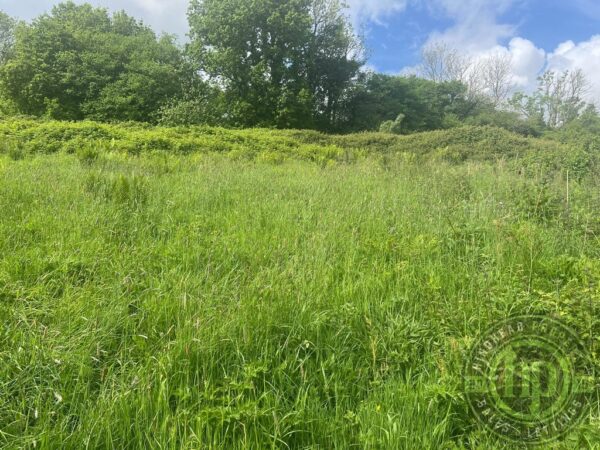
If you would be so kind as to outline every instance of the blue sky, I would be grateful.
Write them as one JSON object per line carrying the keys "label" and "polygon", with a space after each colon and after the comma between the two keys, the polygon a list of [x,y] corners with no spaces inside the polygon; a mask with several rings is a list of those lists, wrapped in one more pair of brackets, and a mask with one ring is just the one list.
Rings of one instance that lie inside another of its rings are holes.
{"label": "blue sky", "polygon": [[451,47],[458,49],[473,60],[500,53],[507,55],[512,62],[512,81],[514,90],[534,90],[537,78],[545,69],[558,71],[582,69],[590,84],[588,99],[600,105],[600,0],[346,0],[351,5],[354,24],[363,28],[370,53],[369,66],[375,70],[388,73],[400,73],[409,71],[417,65],[422,47],[433,41],[442,41]]}
{"label": "blue sky", "polygon": [[[542,0],[516,2],[504,12],[495,15],[496,21],[514,27],[513,36],[500,37],[497,42],[506,46],[512,37],[519,36],[532,42],[538,47],[550,53],[565,41],[583,42],[600,33],[600,0],[594,1]],[[411,66],[418,63],[420,49],[433,32],[442,32],[453,27],[457,21],[456,17],[449,16],[443,9],[433,9],[424,2],[414,2],[403,10],[381,15],[374,21],[370,20],[364,25],[370,54],[370,64],[381,71],[396,72],[406,66]]]}
{"label": "blue sky", "polygon": [[[345,0],[350,7],[349,13],[355,26],[364,33],[369,51],[369,68],[388,73],[399,73],[417,65],[421,47],[433,40],[442,40],[473,58],[484,57],[492,52],[503,52],[509,54],[513,62],[513,73],[515,88],[532,90],[539,72],[548,69],[564,70],[579,68],[584,71],[592,85],[590,95],[592,99],[600,101],[600,0]],[[113,9],[124,9],[133,15],[142,19],[158,31],[166,31],[184,37],[187,31],[186,11],[188,0],[90,0],[91,3]],[[29,20],[50,8],[58,0],[0,0],[0,9],[14,16]]]}

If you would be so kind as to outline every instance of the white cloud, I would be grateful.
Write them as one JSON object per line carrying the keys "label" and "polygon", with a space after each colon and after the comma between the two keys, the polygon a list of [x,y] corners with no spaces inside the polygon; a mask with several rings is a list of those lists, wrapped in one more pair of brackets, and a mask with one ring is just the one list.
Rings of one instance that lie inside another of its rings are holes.
{"label": "white cloud", "polygon": [[555,51],[549,54],[547,60],[549,69],[559,71],[581,69],[585,75],[590,85],[590,89],[589,96],[596,104],[600,105],[600,35],[596,35],[587,41],[576,43],[568,41],[559,45]]}
{"label": "white cloud", "polygon": [[585,75],[590,85],[587,100],[600,106],[600,55],[600,34],[587,41],[578,43],[567,41],[559,44],[553,52],[549,53],[540,48],[536,47],[534,43],[526,39],[519,37],[512,38],[507,46],[496,45],[486,50],[470,53],[476,60],[485,58],[494,53],[502,53],[510,55],[512,64],[512,74],[514,89],[530,92],[535,91],[538,76],[546,70],[553,70],[559,72],[581,69]]}
{"label": "white cloud", "polygon": [[510,24],[498,23],[497,18],[516,2],[515,0],[428,0],[428,6],[432,13],[441,13],[454,21],[454,25],[443,31],[434,31],[430,36],[430,40],[442,40],[454,47],[466,50],[471,53],[485,51],[496,45],[501,41],[514,36],[517,28]]}
{"label": "white cloud", "polygon": [[[187,11],[189,0],[87,0],[96,6],[105,7],[113,11],[124,10],[129,14],[137,18],[141,18],[145,23],[151,26],[158,32],[165,32],[177,34],[183,39],[188,31],[187,16]],[[60,0],[0,0],[0,9],[10,15],[26,20],[30,20],[51,9]],[[84,3],[86,0],[74,0],[78,3]]]}
{"label": "white cloud", "polygon": [[347,5],[349,6],[350,16],[355,25],[359,27],[367,22],[373,22],[380,23],[385,17],[405,10],[410,0],[347,0]]}
{"label": "white cloud", "polygon": [[533,87],[538,76],[543,69],[546,63],[546,52],[542,49],[538,48],[529,40],[518,37],[512,39],[507,47],[511,57],[513,73],[513,79],[516,87],[528,89]]}
{"label": "white cloud", "polygon": [[516,37],[511,39],[507,46],[495,45],[487,49],[474,52],[469,54],[477,61],[482,61],[491,56],[497,54],[505,55],[509,57],[512,65],[512,83],[515,90],[521,90],[530,91],[535,88],[537,78],[546,65],[546,60],[547,56],[544,50],[536,47],[531,41],[520,37]]}
{"label": "white cloud", "polygon": [[133,0],[133,3],[137,5],[142,9],[152,14],[159,14],[164,12],[167,8],[171,6],[170,2],[163,1],[159,0]]}

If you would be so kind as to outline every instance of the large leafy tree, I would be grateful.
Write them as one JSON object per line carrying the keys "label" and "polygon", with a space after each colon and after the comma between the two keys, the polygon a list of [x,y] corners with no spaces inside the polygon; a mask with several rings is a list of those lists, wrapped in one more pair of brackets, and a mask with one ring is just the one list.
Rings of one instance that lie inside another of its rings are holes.
{"label": "large leafy tree", "polygon": [[443,128],[446,124],[446,118],[451,117],[461,120],[475,113],[479,106],[479,102],[467,95],[467,89],[465,85],[457,81],[436,82],[413,76],[408,77],[392,76],[381,74],[367,74],[356,87],[348,104],[348,118],[347,131],[377,130],[383,122],[396,120],[399,115],[403,115],[401,129],[402,133],[408,133]]}
{"label": "large leafy tree", "polygon": [[247,126],[260,125],[287,127],[311,127],[332,128],[340,118],[345,92],[361,67],[360,44],[349,24],[342,5],[336,0],[192,0],[189,13],[191,43],[189,49],[199,71],[209,77],[213,83],[223,89],[230,105],[228,116],[234,124]]}
{"label": "large leafy tree", "polygon": [[22,24],[17,27],[13,56],[0,71],[0,80],[6,93],[21,113],[65,119],[136,120],[149,121],[163,102],[181,92],[182,54],[169,35],[158,38],[152,30],[122,12],[111,15],[104,9],[95,8],[88,4],[78,5],[68,2],[55,6],[50,13],[41,16],[28,25]]}
{"label": "large leafy tree", "polygon": [[12,53],[14,44],[14,37],[16,25],[16,21],[6,14],[0,10],[0,65],[3,65],[8,60]]}
{"label": "large leafy tree", "polygon": [[[17,22],[5,13],[0,10],[0,68],[5,65],[12,55],[14,48],[15,31]],[[10,100],[6,98],[5,93],[0,90],[0,115],[9,114],[13,114],[15,110],[14,106]]]}

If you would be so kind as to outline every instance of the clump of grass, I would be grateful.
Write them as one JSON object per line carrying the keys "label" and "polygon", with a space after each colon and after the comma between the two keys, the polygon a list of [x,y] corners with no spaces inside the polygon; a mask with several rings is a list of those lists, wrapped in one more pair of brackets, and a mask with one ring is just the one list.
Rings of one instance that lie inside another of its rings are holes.
{"label": "clump of grass", "polygon": [[9,139],[2,143],[2,147],[3,153],[5,153],[11,160],[16,161],[24,159],[26,155],[23,147],[18,141]]}
{"label": "clump of grass", "polygon": [[98,160],[100,156],[100,152],[97,147],[90,145],[85,145],[81,147],[76,151],[77,158],[81,161],[82,164],[87,165],[92,165]]}
{"label": "clump of grass", "polygon": [[85,181],[85,190],[97,198],[112,202],[118,205],[130,206],[132,208],[138,208],[144,206],[148,199],[148,183],[144,177],[135,174],[129,175],[121,173],[113,174],[100,171],[89,173]]}

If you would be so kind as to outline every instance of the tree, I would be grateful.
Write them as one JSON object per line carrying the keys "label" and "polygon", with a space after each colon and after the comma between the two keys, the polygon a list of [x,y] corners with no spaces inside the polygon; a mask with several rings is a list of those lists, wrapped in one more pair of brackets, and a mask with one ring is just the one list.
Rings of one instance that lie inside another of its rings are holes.
{"label": "tree", "polygon": [[20,112],[33,115],[75,120],[90,118],[101,120],[130,120],[147,121],[152,120],[157,110],[166,100],[181,94],[182,55],[170,36],[157,37],[152,30],[120,11],[111,16],[105,9],[95,8],[88,4],[78,5],[68,2],[55,6],[50,13],[40,16],[29,25],[21,25],[17,28],[13,56],[0,71],[0,80],[8,97],[13,101]]}
{"label": "tree", "polygon": [[597,107],[593,104],[588,104],[583,111],[579,117],[579,118],[572,122],[575,125],[580,127],[584,130],[595,135],[595,136],[600,137],[600,115],[598,112]]}
{"label": "tree", "polygon": [[[5,65],[12,55],[14,47],[15,30],[17,25],[16,21],[0,10],[0,68]],[[15,109],[14,104],[8,99],[0,84],[0,115],[15,114]]]}
{"label": "tree", "polygon": [[489,108],[484,108],[477,114],[467,118],[464,123],[469,125],[486,126],[493,126],[511,131],[512,132],[526,136],[539,137],[542,133],[544,127],[535,121],[525,120],[518,113],[510,111],[498,110],[491,104]]}
{"label": "tree", "polygon": [[584,98],[589,88],[588,81],[581,70],[559,72],[548,71],[538,78],[538,90],[530,96],[520,92],[516,93],[509,103],[514,110],[530,120],[539,122],[550,128],[559,128],[577,119],[585,108],[587,104]]}
{"label": "tree", "polygon": [[438,83],[414,76],[408,77],[392,76],[381,74],[367,74],[355,88],[348,109],[348,122],[345,131],[378,130],[383,121],[395,121],[399,114],[406,115],[401,123],[401,133],[408,133],[443,128],[447,116],[452,115],[461,120],[475,113],[479,105],[479,101],[471,101],[466,94],[466,88],[462,83],[455,81]]}
{"label": "tree", "polygon": [[419,76],[437,83],[448,82],[458,82],[462,84],[466,87],[466,96],[473,100],[478,99],[481,95],[484,87],[482,83],[482,67],[481,62],[467,55],[462,53],[457,49],[452,47],[444,41],[434,41],[423,47],[421,54],[421,63],[418,70]]}
{"label": "tree", "polygon": [[158,118],[160,124],[169,126],[186,125],[223,125],[227,123],[227,103],[222,90],[217,87],[208,85],[192,73],[188,81],[185,85],[184,90],[183,97],[174,99],[168,102],[160,108]]}
{"label": "tree", "polygon": [[463,84],[467,87],[466,95],[472,100],[481,99],[486,96],[496,108],[505,102],[512,88],[512,59],[509,53],[498,51],[486,57],[477,58],[464,54],[442,41],[435,41],[425,46],[422,51],[422,61],[418,71],[419,75],[424,78],[438,83],[455,81]]}
{"label": "tree", "polygon": [[512,88],[512,58],[509,53],[498,51],[483,59],[480,65],[480,72],[482,76],[483,90],[490,98],[494,107],[498,107],[506,101]]}
{"label": "tree", "polygon": [[434,41],[423,47],[421,54],[422,61],[418,71],[420,76],[424,78],[438,83],[450,81],[458,81],[465,82],[469,77],[469,72],[473,69],[474,65],[472,59],[462,54],[456,49],[451,47],[446,43],[442,41]]}
{"label": "tree", "polygon": [[13,50],[14,44],[15,34],[15,30],[17,22],[9,16],[4,13],[5,12],[0,11],[0,66],[4,65],[7,61],[11,55]]}
{"label": "tree", "polygon": [[336,0],[192,0],[189,14],[191,42],[188,49],[200,72],[206,75],[213,84],[223,89],[231,107],[228,116],[234,125],[253,126],[257,125],[304,128],[315,126],[327,129],[335,127],[342,113],[345,94],[361,66],[360,43],[352,31],[341,4]]}

